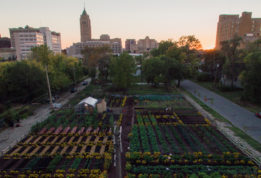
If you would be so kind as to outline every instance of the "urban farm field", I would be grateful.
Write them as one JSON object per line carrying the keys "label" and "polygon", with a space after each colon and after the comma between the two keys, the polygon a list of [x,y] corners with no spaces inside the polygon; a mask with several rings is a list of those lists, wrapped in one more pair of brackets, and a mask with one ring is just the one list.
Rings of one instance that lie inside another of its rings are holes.
{"label": "urban farm field", "polygon": [[[128,135],[129,143],[129,148],[125,154],[126,158],[126,175],[129,177],[186,177],[204,175],[208,175],[212,177],[257,177],[258,168],[252,160],[251,160],[238,149],[204,117],[188,103],[182,96],[175,95],[148,95],[136,97],[138,106],[136,106],[134,121],[131,131]],[[162,109],[162,107],[155,108],[155,102],[162,106],[166,104],[168,108]],[[146,104],[143,103],[146,99]],[[144,107],[145,106],[153,106],[151,107]]]}
{"label": "urban farm field", "polygon": [[0,159],[1,163],[0,168],[0,175],[6,177],[28,177],[76,177],[106,177],[112,162],[113,150],[114,148],[112,139],[113,135],[113,122],[118,120],[120,116],[115,116],[107,114],[81,115],[75,115],[71,110],[65,110],[57,113],[49,118],[45,121],[37,125],[32,129],[32,133],[25,138],[9,151]]}

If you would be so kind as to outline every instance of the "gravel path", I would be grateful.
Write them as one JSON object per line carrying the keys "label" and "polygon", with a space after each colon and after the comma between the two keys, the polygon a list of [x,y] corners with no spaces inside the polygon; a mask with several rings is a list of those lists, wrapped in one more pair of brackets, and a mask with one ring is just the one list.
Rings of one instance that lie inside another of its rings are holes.
{"label": "gravel path", "polygon": [[256,140],[260,143],[261,143],[261,119],[259,119],[251,112],[240,106],[221,96],[191,81],[187,80],[186,80],[181,83],[181,86],[203,102],[217,112],[227,119],[235,126],[239,128],[245,132],[247,134]]}

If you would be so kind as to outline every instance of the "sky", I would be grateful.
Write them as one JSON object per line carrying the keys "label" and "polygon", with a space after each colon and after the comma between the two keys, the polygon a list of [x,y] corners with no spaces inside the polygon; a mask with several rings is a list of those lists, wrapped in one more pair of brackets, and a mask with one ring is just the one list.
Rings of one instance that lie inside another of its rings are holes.
{"label": "sky", "polygon": [[[121,38],[124,46],[126,39],[140,39],[148,36],[158,41],[171,39],[177,41],[181,35],[195,35],[201,42],[204,49],[210,49],[215,46],[217,22],[220,14],[240,14],[244,11],[248,11],[252,12],[252,17],[261,17],[261,0],[86,0],[85,5],[86,10],[90,17],[92,29],[92,38],[99,38],[101,34],[109,34],[111,38]],[[0,33],[3,38],[5,36],[9,37],[9,28],[20,27],[27,25],[37,28],[40,27],[48,27],[53,31],[60,32],[62,40],[62,49],[68,47],[74,43],[80,41],[80,28],[79,19],[84,7],[84,0],[0,0]]]}

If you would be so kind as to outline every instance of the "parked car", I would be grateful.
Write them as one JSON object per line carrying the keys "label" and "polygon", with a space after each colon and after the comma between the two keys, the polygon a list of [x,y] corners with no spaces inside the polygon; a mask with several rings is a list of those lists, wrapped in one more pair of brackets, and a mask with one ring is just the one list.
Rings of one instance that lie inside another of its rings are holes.
{"label": "parked car", "polygon": [[256,116],[260,118],[261,118],[261,112],[257,112],[259,113],[256,113]]}
{"label": "parked car", "polygon": [[59,110],[62,106],[62,104],[58,103],[53,103],[53,105],[52,105],[54,110]]}
{"label": "parked car", "polygon": [[84,81],[83,80],[82,85],[88,85],[88,81]]}
{"label": "parked car", "polygon": [[72,87],[70,92],[73,93],[77,91],[77,88],[73,87],[73,89]]}
{"label": "parked car", "polygon": [[[50,103],[50,98],[49,97],[45,99],[45,103]],[[56,99],[54,98],[56,97],[52,97],[52,102],[54,103]]]}

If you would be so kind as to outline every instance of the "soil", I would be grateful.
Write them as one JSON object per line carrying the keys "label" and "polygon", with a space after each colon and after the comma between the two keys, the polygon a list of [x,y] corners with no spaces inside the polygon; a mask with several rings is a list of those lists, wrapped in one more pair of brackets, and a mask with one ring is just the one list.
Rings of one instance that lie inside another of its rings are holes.
{"label": "soil", "polygon": [[[122,147],[121,160],[121,167],[122,177],[126,176],[127,175],[127,171],[125,169],[126,162],[125,155],[128,150],[129,144],[128,134],[131,132],[131,121],[133,116],[134,118],[134,112],[133,101],[131,100],[129,100],[129,102],[125,108],[124,107],[125,111],[124,116],[122,122],[122,131],[121,135]],[[115,177],[110,177],[113,178]]]}

